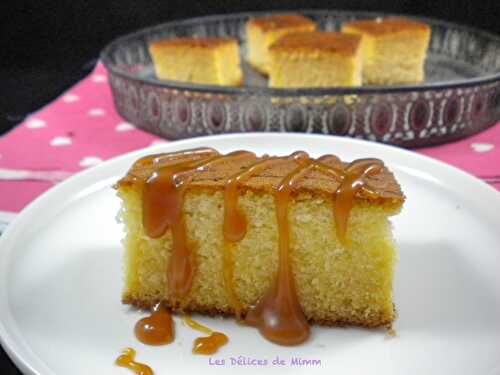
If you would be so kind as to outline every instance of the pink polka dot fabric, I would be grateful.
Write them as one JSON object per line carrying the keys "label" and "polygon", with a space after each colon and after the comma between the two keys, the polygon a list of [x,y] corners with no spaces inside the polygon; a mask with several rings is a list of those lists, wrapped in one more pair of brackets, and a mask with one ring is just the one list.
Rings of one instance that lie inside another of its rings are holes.
{"label": "pink polka dot fabric", "polygon": [[[62,171],[72,173],[91,167],[105,160],[124,153],[149,146],[160,138],[139,130],[125,121],[115,112],[105,68],[99,63],[93,73],[44,108],[29,117],[10,132],[0,138],[0,169],[38,171]],[[44,191],[52,187],[57,180],[56,181],[18,180],[0,180],[0,211],[19,211]]]}
{"label": "pink polka dot fabric", "polygon": [[[107,81],[107,72],[99,63],[90,75],[43,109],[29,117],[10,132],[0,138],[0,211],[18,212],[36,197],[59,181],[76,172],[93,166],[105,160],[124,153],[149,146],[155,142],[160,142],[159,138],[136,128],[122,119],[115,111],[110,90]],[[423,149],[417,151],[461,168],[485,180],[500,190],[500,124],[471,138],[447,145]],[[38,173],[35,178],[26,177],[26,171]]]}

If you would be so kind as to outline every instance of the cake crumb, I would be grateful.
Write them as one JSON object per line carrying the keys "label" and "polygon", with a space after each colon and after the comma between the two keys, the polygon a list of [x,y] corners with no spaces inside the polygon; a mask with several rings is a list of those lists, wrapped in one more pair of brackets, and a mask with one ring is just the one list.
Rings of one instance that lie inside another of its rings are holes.
{"label": "cake crumb", "polygon": [[387,339],[391,339],[396,337],[398,336],[396,330],[392,327],[388,327],[386,331],[386,337]]}

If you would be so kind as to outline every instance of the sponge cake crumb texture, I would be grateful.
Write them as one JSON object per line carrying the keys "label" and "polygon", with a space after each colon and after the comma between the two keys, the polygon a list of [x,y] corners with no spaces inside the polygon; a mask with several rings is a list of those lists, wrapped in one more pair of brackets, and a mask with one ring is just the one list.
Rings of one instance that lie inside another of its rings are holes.
{"label": "sponge cake crumb texture", "polygon": [[237,40],[233,38],[177,38],[157,41],[150,44],[149,49],[154,64],[156,75],[159,79],[186,82],[227,86],[240,86],[243,80],[243,75],[240,65],[239,45]]}
{"label": "sponge cake crumb texture", "polygon": [[[331,197],[314,190],[297,193],[291,202],[289,212],[291,263],[300,302],[308,321],[329,325],[354,325],[373,327],[390,325],[395,318],[393,302],[393,274],[397,256],[389,218],[399,212],[404,198],[391,174],[387,174],[383,201],[358,200],[350,215],[347,231],[347,242],[340,242],[336,234]],[[202,185],[187,188],[184,200],[183,212],[188,238],[194,253],[196,267],[192,288],[185,303],[185,310],[204,313],[231,315],[235,313],[228,298],[223,279],[223,255],[224,247],[223,228],[224,200],[223,189],[218,186]],[[120,216],[126,227],[125,250],[125,286],[122,297],[123,302],[141,307],[150,307],[160,300],[173,308],[173,302],[168,300],[167,269],[172,247],[172,235],[168,229],[160,238],[150,238],[145,232],[142,222],[142,192],[140,184],[134,183],[130,176],[116,186],[123,204]],[[243,307],[243,314],[262,297],[271,285],[277,271],[278,253],[278,232],[274,198],[270,190],[245,189],[240,190],[239,205],[248,221],[248,232],[242,240],[234,244],[234,290]],[[318,186],[327,186],[319,179]]]}
{"label": "sponge cake crumb texture", "polygon": [[276,41],[269,49],[270,59],[270,74],[269,86],[281,88],[355,86],[362,86],[362,61],[361,36],[357,35],[334,32],[316,32],[289,34]]}
{"label": "sponge cake crumb texture", "polygon": [[342,32],[361,35],[363,39],[363,83],[375,85],[406,84],[423,82],[424,78],[424,65],[431,34],[431,28],[426,24],[402,18],[388,18],[379,20],[364,20],[348,22],[342,26]]}

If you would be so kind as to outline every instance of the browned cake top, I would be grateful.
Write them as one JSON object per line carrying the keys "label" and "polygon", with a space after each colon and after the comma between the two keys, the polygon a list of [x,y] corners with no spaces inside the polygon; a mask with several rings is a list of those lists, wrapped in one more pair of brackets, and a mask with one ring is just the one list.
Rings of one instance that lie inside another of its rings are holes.
{"label": "browned cake top", "polygon": [[276,51],[295,52],[295,51],[326,52],[347,55],[355,55],[360,46],[361,40],[361,36],[357,35],[335,32],[325,32],[315,31],[317,32],[312,32],[292,34],[287,35],[281,38],[273,44],[270,48],[271,51]]}
{"label": "browned cake top", "polygon": [[307,26],[316,27],[315,23],[311,20],[301,15],[295,14],[289,14],[285,15],[279,15],[256,18],[250,20],[249,25],[255,26],[259,28],[263,31],[270,31],[279,29],[297,27],[303,26]]}
{"label": "browned cake top", "polygon": [[184,37],[186,38],[178,38],[166,39],[157,41],[150,43],[150,48],[155,49],[160,49],[180,47],[191,48],[213,49],[221,46],[233,43],[237,43],[237,40],[234,38],[193,38]]}
{"label": "browned cake top", "polygon": [[402,32],[429,32],[430,28],[427,24],[400,17],[394,17],[390,18],[369,20],[362,20],[349,22],[343,25],[350,28],[358,30],[361,32],[378,36],[390,34],[396,34]]}
{"label": "browned cake top", "polygon": [[[152,155],[136,161],[125,177],[118,182],[117,187],[130,186],[142,183],[151,176],[154,170],[184,162],[188,160],[194,162],[203,160],[209,153],[215,153],[219,156],[202,167],[179,173],[179,180],[189,181],[189,188],[208,188],[223,189],[228,179],[233,176],[246,170],[268,156],[257,157],[254,153],[241,151],[222,156],[212,149],[204,148],[182,152]],[[302,153],[298,152],[287,157],[271,158],[263,168],[241,183],[240,187],[258,191],[270,192],[275,190],[283,179],[299,166],[293,156]],[[365,176],[365,181],[372,191],[376,191],[376,195],[370,194],[363,190],[359,191],[356,198],[382,204],[386,203],[399,205],[403,203],[404,196],[399,185],[394,176],[384,165],[377,174]],[[340,186],[340,180],[315,169],[311,169],[295,184],[294,190],[298,192],[309,192],[323,194],[334,194]],[[349,165],[333,155],[326,155],[316,160],[325,165],[341,172]]]}

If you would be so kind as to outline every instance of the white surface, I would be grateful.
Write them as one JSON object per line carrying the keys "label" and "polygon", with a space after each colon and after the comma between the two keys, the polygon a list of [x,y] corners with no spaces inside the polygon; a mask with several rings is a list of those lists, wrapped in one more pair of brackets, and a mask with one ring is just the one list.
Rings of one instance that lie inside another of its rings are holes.
{"label": "white surface", "polygon": [[[122,348],[130,346],[138,350],[137,360],[148,364],[159,374],[203,374],[273,372],[339,374],[500,374],[500,194],[485,184],[458,170],[414,153],[387,146],[344,138],[285,134],[254,134],[201,138],[159,146],[117,158],[71,178],[52,189],[32,204],[19,216],[0,239],[0,334],[3,345],[25,373],[48,374],[130,374],[112,363]],[[209,145],[223,152],[238,149],[248,149],[260,153],[286,154],[302,148],[315,156],[333,152],[348,160],[360,157],[380,157],[394,170],[408,198],[404,210],[394,221],[400,254],[395,283],[395,300],[399,315],[395,328],[399,336],[388,340],[383,331],[348,328],[313,327],[309,343],[296,347],[281,347],[266,341],[254,329],[238,326],[232,319],[199,318],[204,323],[228,334],[231,342],[213,357],[191,355],[191,345],[197,334],[176,321],[177,339],[173,344],[161,347],[145,347],[134,338],[133,326],[142,313],[130,310],[119,302],[122,283],[121,246],[122,228],[114,221],[120,203],[109,186],[125,173],[134,160],[143,154]],[[236,364],[230,360],[240,356],[249,359],[268,360],[268,366]],[[321,365],[291,366],[289,362],[292,357],[321,361]],[[272,360],[277,356],[288,362],[285,366],[272,366]],[[226,360],[223,366],[209,365],[209,359]]]}

